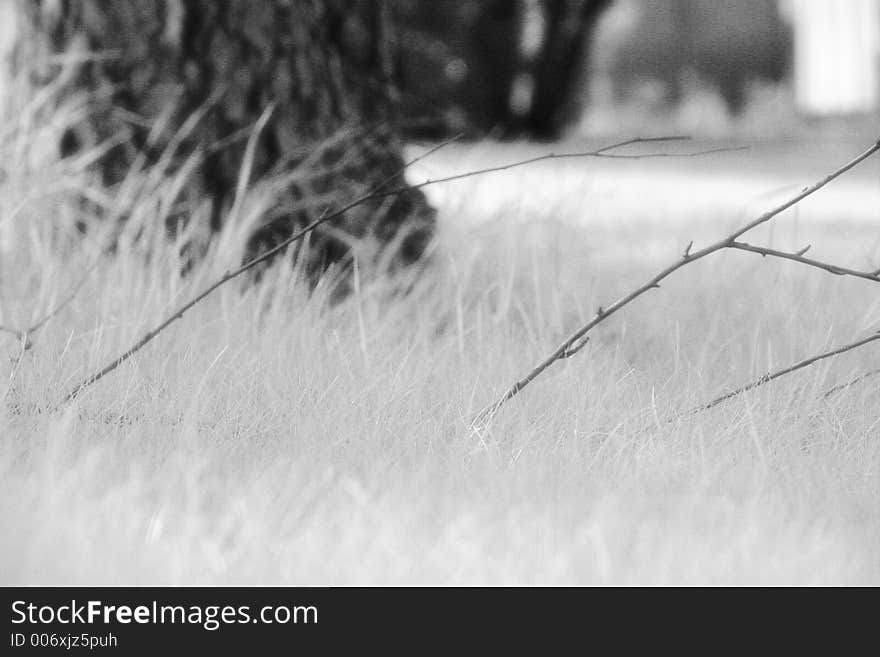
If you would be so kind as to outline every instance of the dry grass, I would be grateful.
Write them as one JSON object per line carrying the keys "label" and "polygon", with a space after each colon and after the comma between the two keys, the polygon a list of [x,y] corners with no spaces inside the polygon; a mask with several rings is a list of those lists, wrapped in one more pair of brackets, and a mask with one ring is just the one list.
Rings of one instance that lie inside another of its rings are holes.
{"label": "dry grass", "polygon": [[[220,251],[190,280],[180,282],[174,257],[145,258],[128,245],[115,257],[101,257],[81,292],[34,337],[0,416],[0,583],[551,584],[880,583],[880,455],[877,380],[869,380],[825,399],[822,392],[880,362],[870,347],[793,375],[695,417],[664,425],[662,419],[783,365],[876,328],[880,306],[875,283],[833,278],[791,263],[765,262],[749,254],[725,253],[687,269],[598,329],[591,344],[507,405],[482,443],[468,428],[469,419],[597,308],[651,275],[680,245],[665,249],[666,233],[576,228],[553,218],[573,211],[560,201],[542,213],[506,207],[496,220],[474,225],[461,205],[448,202],[434,263],[413,294],[393,299],[381,277],[365,280],[358,294],[332,307],[323,288],[310,296],[295,269],[279,264],[260,288],[224,287],[64,411],[42,411],[82,378],[122,351],[226,263]],[[64,230],[82,210],[69,193],[89,186],[78,165],[23,160],[37,128],[24,126],[3,141],[2,215],[7,237],[0,273],[1,324],[24,326],[58,300],[94,255]],[[173,180],[137,201],[144,226],[158,225]],[[11,336],[0,336],[13,360],[19,347]],[[686,236],[689,218],[676,217],[677,231]],[[862,247],[868,243],[866,231],[849,235]],[[840,236],[824,227],[827,246]],[[4,358],[3,383],[13,364]]]}

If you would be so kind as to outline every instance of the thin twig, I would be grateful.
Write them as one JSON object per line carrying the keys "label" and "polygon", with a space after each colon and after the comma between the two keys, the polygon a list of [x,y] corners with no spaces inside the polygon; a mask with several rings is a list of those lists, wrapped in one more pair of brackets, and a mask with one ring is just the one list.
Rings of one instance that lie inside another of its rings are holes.
{"label": "thin twig", "polygon": [[252,259],[233,271],[228,271],[201,292],[178,308],[155,328],[149,331],[127,350],[100,370],[85,379],[71,390],[62,400],[62,404],[66,404],[80,394],[83,390],[96,382],[114,370],[145,346],[166,328],[184,315],[189,310],[219,287],[282,251],[288,246],[322,224],[373,198],[377,198],[381,190],[412,165],[459,139],[462,135],[458,135],[437,145],[403,165],[399,171],[393,174],[373,188],[369,193],[348,204],[341,209],[331,213],[323,213],[321,217],[272,248]]}
{"label": "thin twig", "polygon": [[660,282],[679,269],[718,251],[728,248],[733,248],[740,236],[756,227],[769,221],[776,216],[800,202],[880,150],[880,139],[866,150],[822,179],[807,187],[784,202],[747,223],[727,236],[700,250],[692,252],[690,243],[680,257],[645,283],[607,307],[598,309],[593,319],[575,331],[550,354],[521,379],[517,381],[497,400],[478,413],[471,423],[473,427],[483,427],[487,425],[502,406],[516,395],[550,366],[566,357],[572,346],[580,340],[591,330],[610,316],[650,290],[660,287]]}
{"label": "thin twig", "polygon": [[[673,416],[669,421],[689,416],[705,411],[745,392],[752,390],[778,378],[806,367],[814,363],[846,352],[876,340],[880,339],[880,332],[876,332],[867,337],[820,354],[805,359],[785,368],[764,375],[751,383],[724,394],[708,402],[681,414]],[[826,398],[834,389],[825,394]]]}
{"label": "thin twig", "polygon": [[593,158],[618,159],[627,160],[650,159],[670,157],[677,158],[688,158],[720,153],[746,150],[750,147],[725,147],[681,153],[654,152],[639,154],[617,154],[607,152],[635,144],[691,140],[689,136],[667,136],[663,137],[638,137],[619,142],[591,151],[560,153],[549,153],[505,164],[439,178],[430,178],[425,181],[403,188],[392,190],[379,194],[372,195],[370,199],[403,194],[430,185],[455,181],[481,175],[508,170],[550,160]]}
{"label": "thin twig", "polygon": [[[219,100],[223,92],[222,88],[218,87],[201,106],[186,119],[179,130],[171,138],[157,164],[159,169],[164,170],[183,142],[207,113]],[[10,333],[20,339],[22,335],[34,333],[72,301],[98,264],[97,256],[84,273],[70,288],[64,299],[39,319],[23,330],[0,324],[0,332]],[[91,164],[100,159],[115,146],[125,141],[125,135],[115,135],[91,151],[71,158],[74,162],[73,168],[77,170],[86,169]],[[142,153],[132,166],[132,170],[140,170],[146,161],[146,155]],[[155,141],[155,134],[163,121],[153,124],[151,134],[148,138],[148,143]],[[273,106],[271,105],[257,121],[265,123]],[[32,345],[28,341],[27,349]],[[106,246],[98,251],[103,252]],[[87,61],[92,58],[82,60]]]}
{"label": "thin twig", "polygon": [[[0,325],[0,331],[12,334],[19,340],[24,336],[28,336],[38,330],[57,314],[74,299],[82,287],[97,265],[95,261],[86,271],[69,289],[63,299],[41,317],[24,329],[17,329],[12,327]],[[31,342],[27,341],[27,348],[30,348]]]}
{"label": "thin twig", "polygon": [[860,375],[846,382],[834,386],[823,393],[823,399],[827,399],[839,392],[869,378],[871,378],[880,374],[880,368],[877,368]]}
{"label": "thin twig", "polygon": [[[688,140],[686,136],[671,136],[669,137],[635,138],[616,143],[588,152],[556,154],[552,153],[503,165],[425,181],[389,191],[383,191],[389,183],[403,174],[409,167],[459,138],[455,137],[432,148],[407,163],[397,172],[362,196],[332,212],[326,211],[317,219],[257,257],[252,259],[233,271],[227,272],[197,295],[174,311],[155,328],[148,332],[131,347],[99,371],[85,379],[65,396],[62,403],[66,403],[76,397],[79,393],[111,372],[141,349],[172,323],[181,318],[183,314],[224,284],[283,251],[290,245],[325,223],[337,218],[352,209],[372,200],[414,192],[427,186],[519,167],[545,160],[569,158],[610,157],[621,159],[637,159],[659,157],[689,157],[739,149],[715,149],[682,154],[654,153],[635,155],[620,155],[608,153],[609,151],[636,144]],[[572,345],[568,343],[566,353]]]}
{"label": "thin twig", "polygon": [[861,271],[805,257],[803,255],[809,247],[804,248],[797,252],[787,252],[737,241],[733,241],[728,247],[731,248],[751,252],[762,255],[789,260],[812,267],[821,269],[834,275],[856,277],[880,283],[880,272],[875,271]]}

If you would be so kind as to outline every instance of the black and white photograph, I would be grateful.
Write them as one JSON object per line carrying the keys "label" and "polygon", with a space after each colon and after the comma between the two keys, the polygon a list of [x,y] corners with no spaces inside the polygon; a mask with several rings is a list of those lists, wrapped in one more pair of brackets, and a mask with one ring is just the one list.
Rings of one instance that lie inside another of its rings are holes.
{"label": "black and white photograph", "polygon": [[[874,587],[880,580],[880,0],[0,0],[0,587],[43,587],[271,587],[370,588]],[[63,622],[60,608],[32,607],[17,596],[8,643],[44,640],[27,623]],[[322,610],[292,598],[260,623],[315,622]],[[126,622],[120,607],[100,607],[81,593],[66,613]],[[162,601],[124,613],[161,619]]]}

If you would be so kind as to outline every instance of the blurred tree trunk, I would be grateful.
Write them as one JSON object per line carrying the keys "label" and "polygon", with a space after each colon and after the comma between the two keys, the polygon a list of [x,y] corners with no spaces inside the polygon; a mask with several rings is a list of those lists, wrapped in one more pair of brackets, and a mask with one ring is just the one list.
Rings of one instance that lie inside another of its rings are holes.
{"label": "blurred tree trunk", "polygon": [[594,28],[604,9],[611,4],[611,0],[543,0],[545,30],[542,45],[531,67],[530,72],[534,83],[531,107],[522,121],[525,132],[540,139],[554,139],[559,137],[567,126],[573,123],[579,115],[584,103],[587,86],[589,48]]}
{"label": "blurred tree trunk", "polygon": [[[73,86],[91,92],[91,113],[82,127],[66,136],[61,147],[68,152],[123,132],[125,139],[101,163],[105,183],[117,184],[139,154],[154,161],[188,117],[201,108],[210,108],[186,139],[190,146],[206,152],[191,198],[211,198],[211,229],[220,228],[238,178],[246,139],[259,116],[271,102],[277,105],[258,141],[252,177],[286,171],[320,151],[314,175],[290,188],[283,202],[251,237],[251,253],[277,242],[317,217],[323,207],[303,209],[312,198],[331,195],[336,207],[392,176],[404,166],[395,122],[393,25],[385,0],[125,0],[28,0],[23,6],[33,31],[55,53],[86,51],[100,55],[83,63]],[[434,212],[419,191],[356,207],[327,230],[318,229],[311,239],[310,262],[315,273],[349,253],[349,238],[371,237],[380,245],[395,242],[399,261],[408,263],[419,259],[433,230]],[[158,139],[150,133],[163,113],[171,110],[171,121]]]}
{"label": "blurred tree trunk", "polygon": [[[390,0],[402,36],[401,65],[404,104],[408,115],[422,119],[427,128],[416,133],[436,135],[467,131],[479,136],[488,133],[504,137],[558,138],[580,115],[587,87],[587,61],[594,27],[610,0]],[[538,30],[540,42],[535,52],[525,52],[524,34]],[[523,82],[532,88],[523,98]]]}

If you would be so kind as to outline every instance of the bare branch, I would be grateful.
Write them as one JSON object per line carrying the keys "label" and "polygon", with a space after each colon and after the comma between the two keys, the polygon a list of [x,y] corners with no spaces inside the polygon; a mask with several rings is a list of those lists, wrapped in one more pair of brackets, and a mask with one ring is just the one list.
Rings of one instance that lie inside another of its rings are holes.
{"label": "bare branch", "polygon": [[548,356],[538,364],[521,379],[516,382],[497,400],[482,410],[472,421],[472,426],[478,427],[487,425],[502,406],[516,395],[549,367],[566,356],[573,344],[580,340],[597,325],[648,291],[658,287],[661,281],[679,269],[698,260],[725,248],[735,248],[737,238],[756,227],[769,221],[776,216],[802,201],[880,150],[880,139],[866,150],[822,179],[807,187],[784,202],[747,223],[727,236],[708,246],[691,253],[690,246],[685,250],[684,255],[662,270],[648,281],[604,309],[600,308],[593,319],[575,331]]}
{"label": "bare branch", "polygon": [[837,393],[862,381],[880,374],[880,367],[869,371],[841,384],[834,386],[823,393],[823,398],[827,399]]}
{"label": "bare branch", "polygon": [[[696,414],[707,410],[743,393],[761,386],[783,376],[804,368],[814,363],[849,351],[876,340],[880,339],[880,332],[876,332],[867,337],[826,352],[805,359],[785,368],[766,374],[749,384],[738,388],[716,398],[711,401],[684,413],[673,417],[668,421]],[[825,394],[826,397],[837,390],[833,388]]]}
{"label": "bare branch", "polygon": [[94,270],[97,263],[93,263],[86,271],[69,289],[63,299],[41,317],[23,330],[0,325],[0,331],[12,334],[19,340],[27,336],[26,345],[27,350],[33,345],[27,337],[38,330],[57,314],[74,299],[88,278]]}
{"label": "bare branch", "polygon": [[247,262],[235,270],[227,272],[201,292],[178,308],[155,328],[147,332],[132,346],[100,370],[82,381],[63,398],[62,404],[66,404],[80,394],[80,392],[110,373],[149,343],[169,325],[182,318],[185,313],[219,287],[270,258],[323,223],[339,216],[358,205],[381,195],[381,190],[396,178],[403,174],[407,168],[459,139],[462,135],[458,135],[435,146],[429,150],[406,163],[396,172],[380,183],[369,192],[339,210],[329,214],[325,212],[320,218],[269,250]]}
{"label": "bare branch", "polygon": [[[616,143],[587,152],[555,154],[551,153],[507,164],[426,181],[401,188],[383,191],[391,181],[400,177],[409,167],[459,138],[455,137],[438,145],[407,163],[397,172],[362,196],[335,211],[326,211],[317,219],[278,244],[234,270],[227,272],[201,292],[175,310],[155,328],[145,334],[131,347],[100,370],[82,381],[64,397],[62,404],[72,400],[83,390],[108,374],[145,346],[167,327],[216,289],[286,249],[290,245],[322,225],[369,201],[409,193],[428,186],[514,168],[547,160],[573,158],[598,157],[624,159],[638,159],[660,157],[689,157],[740,149],[721,148],[682,154],[660,153],[636,154],[632,155],[608,153],[610,151],[637,144],[688,140],[683,136],[635,138]],[[569,341],[561,353],[571,353],[571,347],[576,340]],[[262,116],[256,130],[261,128],[264,123]],[[575,353],[583,346],[575,348]]]}
{"label": "bare branch", "polygon": [[857,270],[809,258],[802,256],[810,247],[808,246],[796,252],[786,252],[736,241],[730,244],[729,248],[746,251],[762,255],[794,261],[808,266],[821,269],[834,275],[858,277],[875,282],[880,282],[880,275],[875,271],[870,272]]}
{"label": "bare branch", "polygon": [[667,136],[669,137],[635,138],[623,141],[591,151],[563,153],[549,153],[505,164],[434,179],[429,179],[406,188],[402,188],[371,196],[370,198],[380,198],[384,196],[398,195],[431,185],[459,180],[490,173],[504,171],[529,165],[544,161],[568,159],[597,158],[630,160],[664,158],[668,157],[677,158],[688,158],[720,153],[747,150],[748,147],[727,147],[681,153],[654,152],[641,154],[617,154],[607,152],[635,144],[677,141],[686,141],[691,138],[687,136]]}

